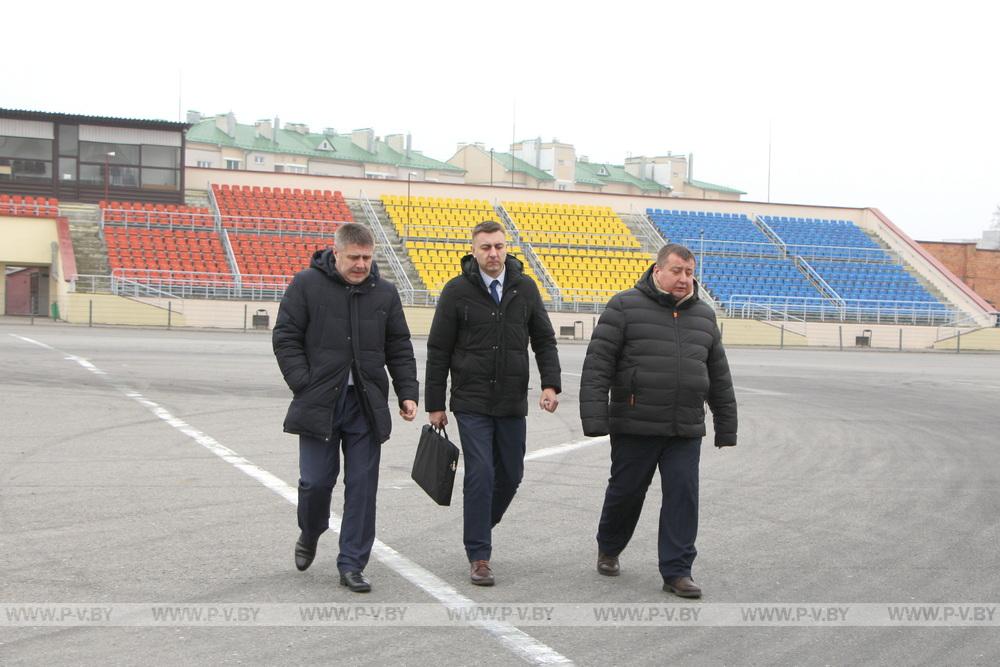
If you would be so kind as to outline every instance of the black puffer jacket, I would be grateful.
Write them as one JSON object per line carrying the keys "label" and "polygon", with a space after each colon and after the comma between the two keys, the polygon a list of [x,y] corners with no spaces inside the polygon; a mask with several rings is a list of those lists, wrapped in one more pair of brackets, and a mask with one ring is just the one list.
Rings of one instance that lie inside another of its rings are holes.
{"label": "black puffer jacket", "polygon": [[654,287],[651,266],[633,288],[611,298],[593,333],[584,364],[580,394],[580,411],[585,435],[592,436],[620,433],[639,435],[698,437],[706,434],[704,403],[708,402],[713,414],[716,446],[736,445],[737,407],[730,371],[713,309],[697,299],[697,283],[694,295],[679,304],[672,295],[662,293]]}
{"label": "black puffer jacket", "polygon": [[284,422],[284,431],[328,440],[332,437],[333,411],[340,393],[347,388],[349,370],[353,369],[354,386],[380,444],[388,439],[391,431],[391,417],[387,402],[389,388],[386,367],[391,375],[398,400],[418,400],[419,394],[415,359],[408,329],[397,290],[392,284],[379,278],[377,266],[373,263],[369,277],[360,285],[351,285],[335,270],[332,250],[314,252],[310,267],[296,274],[282,298],[272,338],[274,352],[285,381],[294,394]]}
{"label": "black puffer jacket", "polygon": [[505,262],[506,271],[500,305],[495,304],[483,281],[475,258],[470,253],[461,260],[462,274],[451,279],[442,290],[429,334],[425,383],[425,409],[429,412],[445,410],[445,396],[449,369],[451,373],[451,394],[450,409],[454,412],[468,412],[493,416],[525,416],[527,412],[527,392],[529,377],[528,345],[530,341],[539,368],[541,387],[561,390],[560,371],[555,334],[535,282],[523,274],[523,263],[509,254]]}

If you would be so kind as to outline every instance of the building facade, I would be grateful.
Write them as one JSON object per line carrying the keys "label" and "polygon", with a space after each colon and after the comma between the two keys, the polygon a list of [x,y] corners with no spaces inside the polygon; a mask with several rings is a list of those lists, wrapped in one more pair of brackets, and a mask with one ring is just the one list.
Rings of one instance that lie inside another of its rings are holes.
{"label": "building facade", "polygon": [[318,133],[301,123],[281,123],[278,118],[259,120],[252,125],[238,123],[232,113],[204,118],[197,112],[189,112],[190,129],[187,134],[186,165],[190,167],[378,179],[408,180],[450,183],[463,183],[465,174],[461,168],[426,156],[412,148],[410,135],[397,134],[377,137],[372,129],[366,128],[342,134],[329,127]]}
{"label": "building facade", "polygon": [[0,109],[0,192],[56,198],[73,201],[95,202],[101,199],[139,199],[156,202],[182,203],[184,190],[183,158],[186,124],[156,120],[138,120],[4,109]]}

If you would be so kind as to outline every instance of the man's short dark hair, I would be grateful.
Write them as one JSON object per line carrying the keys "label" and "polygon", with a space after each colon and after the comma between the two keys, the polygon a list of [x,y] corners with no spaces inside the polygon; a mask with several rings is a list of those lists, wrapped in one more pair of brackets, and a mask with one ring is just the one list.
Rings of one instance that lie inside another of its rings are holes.
{"label": "man's short dark hair", "polygon": [[374,247],[374,239],[372,233],[366,226],[356,223],[346,223],[337,228],[334,238],[336,247],[341,248],[351,245],[355,245],[365,247]]}
{"label": "man's short dark hair", "polygon": [[686,261],[695,259],[694,254],[684,245],[674,243],[670,243],[663,246],[659,251],[657,255],[656,262],[657,266],[664,266],[669,255],[673,254],[678,256],[681,260]]}
{"label": "man's short dark hair", "polygon": [[504,228],[497,222],[493,220],[486,220],[476,225],[472,231],[472,238],[474,239],[478,234],[483,233],[505,232]]}

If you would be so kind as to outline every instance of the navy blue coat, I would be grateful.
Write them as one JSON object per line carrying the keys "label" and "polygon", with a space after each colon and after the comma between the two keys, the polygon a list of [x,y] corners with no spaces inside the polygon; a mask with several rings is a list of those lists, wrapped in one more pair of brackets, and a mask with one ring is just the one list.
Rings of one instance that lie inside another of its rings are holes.
{"label": "navy blue coat", "polygon": [[332,436],[335,406],[341,393],[347,389],[349,371],[353,370],[355,389],[370,424],[380,443],[390,438],[392,420],[388,405],[388,371],[401,407],[404,400],[418,401],[419,391],[414,354],[399,295],[394,285],[380,278],[377,266],[373,263],[369,277],[361,284],[351,285],[336,271],[332,250],[314,252],[310,267],[296,274],[282,298],[272,336],[273,350],[286,383],[294,394],[284,422],[284,431],[329,440]]}

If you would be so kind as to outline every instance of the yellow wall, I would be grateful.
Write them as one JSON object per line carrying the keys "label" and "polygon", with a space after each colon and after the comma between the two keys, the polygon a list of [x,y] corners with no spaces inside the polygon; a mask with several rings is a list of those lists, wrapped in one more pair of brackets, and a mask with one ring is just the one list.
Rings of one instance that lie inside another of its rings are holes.
{"label": "yellow wall", "polygon": [[[112,295],[62,292],[58,300],[61,320],[77,324],[86,324],[91,321],[95,324],[105,324],[166,327],[168,322],[168,312],[165,306],[159,307],[138,301]],[[170,313],[170,326],[189,326],[183,313],[177,311]],[[92,303],[92,320],[89,318]]]}
{"label": "yellow wall", "polygon": [[[784,346],[837,348],[842,340],[844,349],[855,349],[855,337],[871,330],[871,348],[887,350],[898,349],[901,332],[903,350],[955,350],[955,329],[930,327],[793,322],[784,324]],[[93,303],[93,323],[110,324],[167,327],[167,299],[139,300],[100,294],[68,293],[65,282],[60,280],[58,300],[61,318],[74,324],[87,324],[89,303]],[[261,308],[268,316],[269,329],[275,324],[279,302],[237,302],[192,299],[171,301],[171,325],[177,327],[239,329],[252,327],[253,315]],[[781,322],[720,318],[719,323],[726,346],[780,346],[782,341]],[[565,313],[551,312],[549,317],[558,336],[563,327],[569,327],[579,334],[582,328],[583,341],[588,340],[600,316],[593,313]],[[961,350],[1000,350],[1000,328],[987,328],[962,333]],[[426,336],[429,332],[434,312],[433,306],[403,307],[412,336]],[[568,336],[559,339],[567,343]]]}
{"label": "yellow wall", "polygon": [[51,243],[59,241],[55,219],[16,217],[0,217],[0,261],[12,265],[50,265],[52,261]]}
{"label": "yellow wall", "polygon": [[808,339],[803,335],[786,326],[783,335],[781,324],[775,325],[754,320],[732,319],[719,319],[719,325],[723,335],[723,343],[727,345],[786,346],[808,346]]}
{"label": "yellow wall", "polygon": [[958,337],[953,336],[935,343],[933,347],[939,350],[954,350],[960,345],[960,350],[1000,351],[1000,328],[993,327],[981,329],[962,335],[959,343]]}

